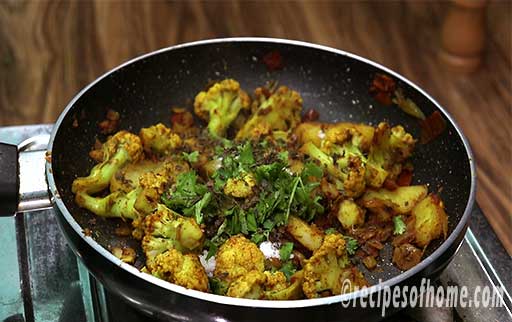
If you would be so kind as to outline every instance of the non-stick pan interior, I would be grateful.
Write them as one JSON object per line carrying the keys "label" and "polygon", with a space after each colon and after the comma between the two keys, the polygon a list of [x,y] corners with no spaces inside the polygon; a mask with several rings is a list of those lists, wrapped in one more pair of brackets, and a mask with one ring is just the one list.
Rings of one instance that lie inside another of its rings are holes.
{"label": "non-stick pan interior", "polygon": [[[104,77],[83,93],[68,112],[60,125],[54,142],[52,154],[52,167],[59,193],[67,208],[82,227],[90,229],[96,240],[106,248],[127,243],[133,246],[139,244],[131,240],[115,236],[112,231],[123,222],[98,218],[80,208],[74,202],[70,184],[76,177],[87,175],[94,162],[87,156],[96,139],[103,141],[105,137],[99,134],[98,122],[104,119],[108,109],[117,110],[121,115],[120,128],[136,132],[142,127],[161,122],[169,124],[171,107],[178,106],[190,108],[196,93],[204,88],[209,81],[233,77],[249,92],[268,81],[275,80],[296,90],[303,96],[305,109],[314,108],[320,112],[320,120],[328,122],[346,121],[376,124],[384,119],[393,125],[401,124],[417,138],[420,130],[418,121],[394,106],[383,106],[376,102],[369,93],[370,84],[376,73],[387,73],[380,68],[351,56],[296,44],[254,41],[236,42],[235,41],[207,43],[163,51],[135,61],[120,68]],[[418,144],[413,158],[415,183],[427,183],[431,192],[439,190],[449,216],[449,227],[450,233],[460,220],[469,198],[471,183],[470,163],[462,140],[454,126],[449,121],[447,130],[432,142],[425,145]],[[394,77],[405,93],[428,115],[437,109],[433,102],[414,88]],[[268,52],[279,51],[283,60],[283,69],[270,72],[262,59]],[[392,265],[386,265],[369,276],[372,281],[381,277],[386,279],[399,273]],[[441,242],[430,246],[426,256],[438,246]]]}

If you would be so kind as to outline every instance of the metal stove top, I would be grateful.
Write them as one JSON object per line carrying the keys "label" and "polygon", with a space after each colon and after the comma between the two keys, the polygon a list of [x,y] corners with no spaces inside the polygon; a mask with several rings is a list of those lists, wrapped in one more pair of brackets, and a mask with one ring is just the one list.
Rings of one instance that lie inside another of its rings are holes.
{"label": "metal stove top", "polygon": [[[150,321],[149,318],[134,310],[101,286],[88,272],[81,262],[67,246],[64,238],[60,233],[53,210],[48,209],[18,215],[10,218],[0,218],[0,254],[3,264],[0,268],[0,321],[42,321],[104,322],[131,321]],[[503,300],[506,305],[492,309],[468,307],[456,307],[449,310],[450,321],[512,321],[510,293],[512,285],[512,275],[510,271],[512,260],[500,244],[479,208],[474,210],[471,226],[466,235],[463,243],[452,262],[443,273],[438,283],[442,285],[465,285],[471,287],[481,286],[502,287],[506,290]],[[44,148],[53,125],[32,125],[0,128],[0,141],[15,144],[19,144],[37,135],[39,139],[27,146],[30,148]],[[420,312],[416,309],[403,311],[385,321],[423,321],[426,315],[440,315],[435,312]]]}

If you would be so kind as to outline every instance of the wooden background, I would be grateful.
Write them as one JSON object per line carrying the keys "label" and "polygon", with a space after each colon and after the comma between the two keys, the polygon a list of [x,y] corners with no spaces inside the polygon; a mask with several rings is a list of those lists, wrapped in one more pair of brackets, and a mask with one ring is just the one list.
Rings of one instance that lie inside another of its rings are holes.
{"label": "wooden background", "polygon": [[168,2],[154,1],[40,1],[0,0],[0,126],[6,125],[53,122],[67,103],[81,88],[109,69],[135,56],[159,48],[188,41],[216,37],[239,36],[267,36],[304,40],[344,49],[377,61],[403,74],[424,88],[454,115],[468,137],[476,154],[478,169],[478,201],[508,250],[512,254],[511,216],[512,212],[511,147],[512,62],[511,49],[512,18],[510,2],[491,2],[487,11],[489,36],[484,66],[477,72],[468,76],[448,72],[436,59],[439,40],[439,27],[449,4],[445,2],[349,2],[339,1],[265,2]]}

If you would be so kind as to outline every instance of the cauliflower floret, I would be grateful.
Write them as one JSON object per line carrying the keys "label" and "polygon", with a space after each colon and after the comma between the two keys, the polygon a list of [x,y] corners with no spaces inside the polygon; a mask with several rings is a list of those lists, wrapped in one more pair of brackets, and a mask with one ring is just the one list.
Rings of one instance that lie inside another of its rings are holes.
{"label": "cauliflower floret", "polygon": [[265,286],[265,290],[268,291],[276,291],[284,289],[289,286],[286,277],[284,273],[280,271],[273,272],[265,271],[264,273],[266,277]]}
{"label": "cauliflower floret", "polygon": [[126,219],[133,219],[138,218],[139,214],[134,205],[139,193],[139,189],[135,189],[128,193],[121,191],[116,191],[104,197],[94,197],[89,195],[83,191],[78,191],[75,196],[76,203],[81,207],[86,209],[99,216],[106,217],[116,217]]}
{"label": "cauliflower floret", "polygon": [[264,294],[264,285],[267,279],[265,274],[261,271],[253,270],[241,276],[231,283],[227,291],[226,295],[231,297],[244,298],[255,299],[259,299],[263,298]]}
{"label": "cauliflower floret", "polygon": [[[269,289],[267,284],[267,290],[265,293],[265,298],[271,300],[291,300],[300,299],[304,296],[302,288],[303,278],[303,270],[300,270],[291,276],[290,281],[286,282],[286,286],[280,283],[276,284],[274,288]],[[279,276],[278,279],[282,279]]]}
{"label": "cauliflower floret", "polygon": [[226,295],[239,298],[260,299],[267,298],[267,293],[271,296],[292,296],[289,294],[293,294],[292,290],[284,291],[290,286],[286,279],[286,277],[283,273],[278,271],[273,273],[268,271],[260,272],[262,271],[253,270],[242,276],[241,276],[229,285]]}
{"label": "cauliflower floret", "polygon": [[179,135],[174,133],[162,123],[158,123],[158,124],[150,127],[141,129],[139,135],[142,140],[143,147],[145,152],[150,153],[154,153],[162,155],[168,154],[182,145],[182,141]]}
{"label": "cauliflower floret", "polygon": [[229,178],[226,183],[224,187],[224,194],[229,195],[236,198],[245,198],[250,197],[253,193],[253,188],[256,184],[256,181],[253,175],[249,173],[244,173],[241,177],[235,178]]}
{"label": "cauliflower floret", "polygon": [[147,268],[151,274],[159,278],[186,288],[206,292],[208,291],[208,277],[197,255],[193,254],[183,254],[179,251],[175,249],[171,249],[158,255],[152,260],[147,262]]}
{"label": "cauliflower floret", "polygon": [[174,179],[182,172],[188,171],[189,167],[186,162],[179,160],[166,160],[168,161],[158,163],[143,161],[133,164],[128,165],[116,173],[116,179],[112,178],[110,182],[115,182],[113,190],[111,186],[111,193],[104,197],[95,197],[91,196],[84,191],[77,191],[75,198],[77,204],[99,216],[108,217],[115,217],[132,220],[132,225],[135,229],[132,233],[133,237],[137,239],[142,239],[143,234],[143,224],[145,216],[153,212],[156,208],[165,187],[176,180]]}
{"label": "cauliflower floret", "polygon": [[216,265],[214,273],[214,276],[222,280],[231,282],[251,271],[264,272],[264,255],[258,247],[257,245],[247,239],[242,235],[237,235],[228,239],[219,249],[216,256]]}
{"label": "cauliflower floret", "polygon": [[81,191],[87,194],[94,194],[108,187],[109,183],[116,172],[126,164],[130,162],[138,162],[142,157],[142,145],[139,137],[126,131],[119,131],[102,145],[103,157],[103,161],[92,168],[88,177],[80,177],[74,180],[72,186],[72,192],[75,193]]}
{"label": "cauliflower floret", "polygon": [[342,191],[348,197],[356,197],[362,194],[365,188],[365,168],[364,163],[366,160],[358,147],[349,142],[340,146],[327,141],[322,145],[323,150],[319,148],[311,142],[306,142],[300,149],[301,152],[318,161],[327,171],[338,190]]}
{"label": "cauliflower floret", "polygon": [[111,156],[117,153],[119,150],[124,149],[128,154],[130,162],[136,162],[140,160],[143,156],[142,151],[142,144],[140,138],[136,135],[125,130],[121,130],[112,136],[104,143],[102,147],[103,153],[103,160],[107,159]]}
{"label": "cauliflower floret", "polygon": [[300,123],[303,100],[299,93],[290,89],[285,86],[281,86],[273,94],[268,97],[268,91],[258,87],[255,91],[255,100],[253,103],[253,113],[249,119],[239,131],[236,136],[236,140],[252,139],[256,139],[263,135],[270,134],[271,131],[287,131],[294,128]]}
{"label": "cauliflower floret", "polygon": [[194,111],[199,117],[208,122],[208,129],[210,134],[215,137],[224,137],[228,128],[237,117],[240,111],[244,109],[248,109],[250,105],[250,99],[246,92],[241,89],[239,83],[232,79],[227,79],[220,82],[216,83],[206,91],[202,91],[195,97],[194,106]]}
{"label": "cauliflower floret", "polygon": [[304,273],[303,291],[307,298],[314,298],[329,295],[337,295],[347,291],[343,289],[343,283],[345,279],[349,278],[353,286],[364,285],[360,283],[365,279],[360,274],[354,274],[354,268],[350,268],[350,263],[347,256],[345,245],[345,240],[341,234],[334,233],[326,236],[321,246],[313,253],[312,257],[307,260],[303,269]]}
{"label": "cauliflower floret", "polygon": [[386,123],[382,122],[377,127],[375,131],[375,136],[373,145],[371,146],[367,164],[366,179],[367,184],[373,187],[377,188],[381,187],[387,178],[394,179],[394,177],[400,173],[401,169],[401,163],[411,155],[416,142],[411,134],[407,133],[401,125],[392,128]]}
{"label": "cauliflower floret", "polygon": [[187,162],[176,158],[164,161],[161,167],[158,168],[152,172],[148,172],[140,176],[139,183],[142,190],[138,197],[135,207],[137,210],[145,214],[151,213],[156,207],[166,187],[176,182],[178,176],[183,173],[188,172],[190,168]]}
{"label": "cauliflower floret", "polygon": [[167,208],[163,205],[159,204],[157,210],[150,215],[146,216],[144,223],[144,230],[145,234],[142,241],[142,247],[149,262],[159,254],[173,248],[183,251],[199,250],[202,246],[204,238],[204,233],[193,218],[184,217]]}
{"label": "cauliflower floret", "polygon": [[374,128],[368,125],[362,124],[343,122],[335,123],[303,122],[297,126],[294,132],[300,144],[305,144],[306,142],[310,142],[317,146],[321,146],[323,142],[328,141],[335,144],[342,144],[351,139],[357,142],[360,149],[366,152],[369,148],[373,140],[374,132]]}

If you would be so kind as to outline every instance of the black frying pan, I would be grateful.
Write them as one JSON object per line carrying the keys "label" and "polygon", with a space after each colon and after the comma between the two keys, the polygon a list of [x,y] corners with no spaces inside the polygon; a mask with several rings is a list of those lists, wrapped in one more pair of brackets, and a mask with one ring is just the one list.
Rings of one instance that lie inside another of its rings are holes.
{"label": "black frying pan", "polygon": [[[107,288],[149,315],[166,320],[217,321],[262,321],[266,320],[321,321],[368,321],[380,319],[381,308],[363,309],[358,305],[346,308],[340,303],[362,296],[361,292],[310,300],[286,301],[266,301],[229,298],[185,289],[139,272],[135,267],[125,264],[108,252],[109,247],[127,244],[138,247],[138,242],[116,236],[113,231],[121,222],[116,220],[97,218],[75,204],[71,188],[72,181],[78,176],[85,176],[94,164],[87,154],[97,138],[105,140],[98,132],[98,122],[103,120],[108,109],[113,109],[121,113],[120,129],[136,132],[141,128],[160,122],[169,123],[171,106],[191,107],[191,100],[209,81],[230,78],[237,79],[248,92],[269,80],[276,80],[302,94],[305,108],[316,108],[320,113],[320,122],[350,121],[376,124],[384,119],[393,124],[401,124],[416,137],[420,135],[418,121],[397,108],[379,105],[368,93],[371,82],[376,73],[384,73],[392,76],[404,91],[427,115],[437,110],[441,112],[448,124],[446,130],[431,143],[417,146],[413,160],[415,168],[414,183],[429,183],[430,192],[442,188],[441,195],[449,215],[449,237],[445,241],[430,245],[422,262],[407,272],[401,272],[392,265],[365,275],[375,286],[368,291],[375,295],[381,287],[417,284],[422,277],[436,277],[449,262],[460,244],[466,229],[475,194],[475,166],[469,146],[460,129],[449,115],[429,96],[405,78],[369,60],[331,48],[287,40],[248,38],[234,38],[204,41],[170,47],[135,59],[103,75],[80,92],[70,103],[57,121],[50,142],[51,162],[47,163],[46,175],[60,226],[70,245],[92,273]],[[283,58],[284,68],[270,73],[261,58],[270,51],[279,51]],[[1,202],[6,206],[10,189],[5,188]],[[383,256],[389,257],[389,250],[385,250]],[[92,235],[85,234],[83,230],[92,231]]]}

